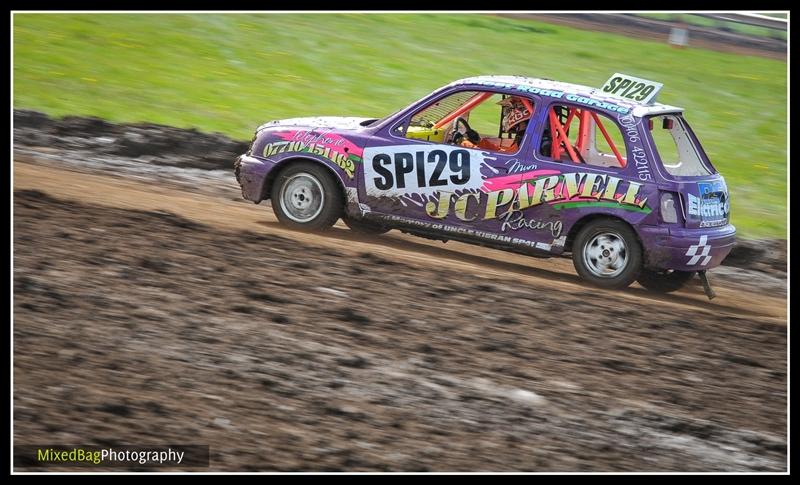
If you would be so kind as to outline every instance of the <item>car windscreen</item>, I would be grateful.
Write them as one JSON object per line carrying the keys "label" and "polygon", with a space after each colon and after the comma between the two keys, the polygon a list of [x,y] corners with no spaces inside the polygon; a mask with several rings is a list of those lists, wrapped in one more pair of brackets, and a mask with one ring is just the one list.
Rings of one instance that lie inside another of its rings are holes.
{"label": "car windscreen", "polygon": [[685,119],[677,114],[665,114],[648,117],[651,137],[665,170],[672,176],[704,176],[713,173],[703,161],[700,147],[696,146],[690,133],[690,129]]}

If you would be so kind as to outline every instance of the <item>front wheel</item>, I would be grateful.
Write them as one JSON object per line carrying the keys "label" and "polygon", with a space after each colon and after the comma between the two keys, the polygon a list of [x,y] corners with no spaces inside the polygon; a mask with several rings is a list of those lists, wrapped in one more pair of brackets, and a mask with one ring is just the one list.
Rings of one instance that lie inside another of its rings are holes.
{"label": "front wheel", "polygon": [[622,221],[611,219],[598,219],[590,222],[579,231],[572,245],[573,263],[577,272],[581,278],[597,286],[605,288],[625,288],[637,279],[641,269],[642,259],[642,250],[637,238],[631,227]]}
{"label": "front wheel", "polygon": [[317,231],[329,228],[339,219],[343,211],[343,201],[341,191],[337,183],[325,168],[311,162],[295,162],[280,172],[271,190],[271,198],[273,211],[280,222],[288,226],[307,231]]}
{"label": "front wheel", "polygon": [[667,293],[676,291],[685,286],[694,276],[695,272],[675,271],[654,271],[643,268],[637,280],[640,285],[651,291],[662,293]]}

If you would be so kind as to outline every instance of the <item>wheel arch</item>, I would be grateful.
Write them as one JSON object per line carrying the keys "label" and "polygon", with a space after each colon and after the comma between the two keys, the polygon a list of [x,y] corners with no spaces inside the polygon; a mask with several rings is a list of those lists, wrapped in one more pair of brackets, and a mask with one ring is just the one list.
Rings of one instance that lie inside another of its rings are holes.
{"label": "wheel arch", "polygon": [[269,200],[274,182],[281,173],[290,166],[299,162],[308,162],[325,168],[327,171],[337,183],[343,202],[346,202],[346,186],[339,173],[328,164],[314,158],[305,156],[297,156],[284,159],[277,163],[264,179],[261,189],[261,200]]}
{"label": "wheel arch", "polygon": [[593,221],[602,219],[617,220],[627,225],[635,235],[643,255],[646,254],[646,250],[638,231],[637,231],[636,227],[626,220],[616,215],[607,213],[596,213],[586,215],[574,223],[568,232],[564,248],[565,251],[572,251],[572,246],[575,238],[582,228]]}

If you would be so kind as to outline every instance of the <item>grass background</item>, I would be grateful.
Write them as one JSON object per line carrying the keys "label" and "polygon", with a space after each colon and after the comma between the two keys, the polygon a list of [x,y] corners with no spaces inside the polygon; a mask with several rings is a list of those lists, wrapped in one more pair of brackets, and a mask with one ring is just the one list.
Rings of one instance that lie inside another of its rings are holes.
{"label": "grass background", "polygon": [[722,172],[732,193],[733,222],[746,237],[786,237],[787,205],[787,62],[697,49],[673,49],[663,40],[651,42],[531,21],[469,14],[14,14],[13,21],[13,107],[37,109],[54,116],[73,114],[98,116],[114,121],[146,121],[220,132],[241,140],[250,139],[256,126],[271,119],[319,115],[385,116],[454,79],[481,74],[516,74],[600,86],[615,70],[665,83],[658,101],[681,106],[716,167]]}
{"label": "grass background", "polygon": [[[759,37],[767,37],[785,40],[787,39],[787,31],[753,25],[721,20],[690,14],[675,14],[667,13],[665,14],[639,14],[639,16],[656,20],[673,21],[679,21],[693,26],[718,28],[728,30],[730,32]],[[786,19],[786,15],[775,14],[766,14],[769,16]]]}

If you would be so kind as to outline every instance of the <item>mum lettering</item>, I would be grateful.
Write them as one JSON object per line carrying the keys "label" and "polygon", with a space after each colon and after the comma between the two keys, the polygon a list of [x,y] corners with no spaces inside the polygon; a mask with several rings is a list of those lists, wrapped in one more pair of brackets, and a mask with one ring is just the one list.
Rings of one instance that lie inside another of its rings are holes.
{"label": "mum lettering", "polygon": [[607,175],[592,173],[579,172],[546,176],[524,182],[517,188],[506,188],[485,193],[481,192],[469,192],[456,196],[454,192],[440,191],[437,203],[429,200],[425,207],[428,216],[437,219],[444,219],[452,211],[457,218],[466,223],[480,219],[494,219],[503,215],[509,211],[520,211],[546,203],[551,204],[565,202],[615,202],[621,206],[644,208],[648,198],[639,196],[643,184]]}

